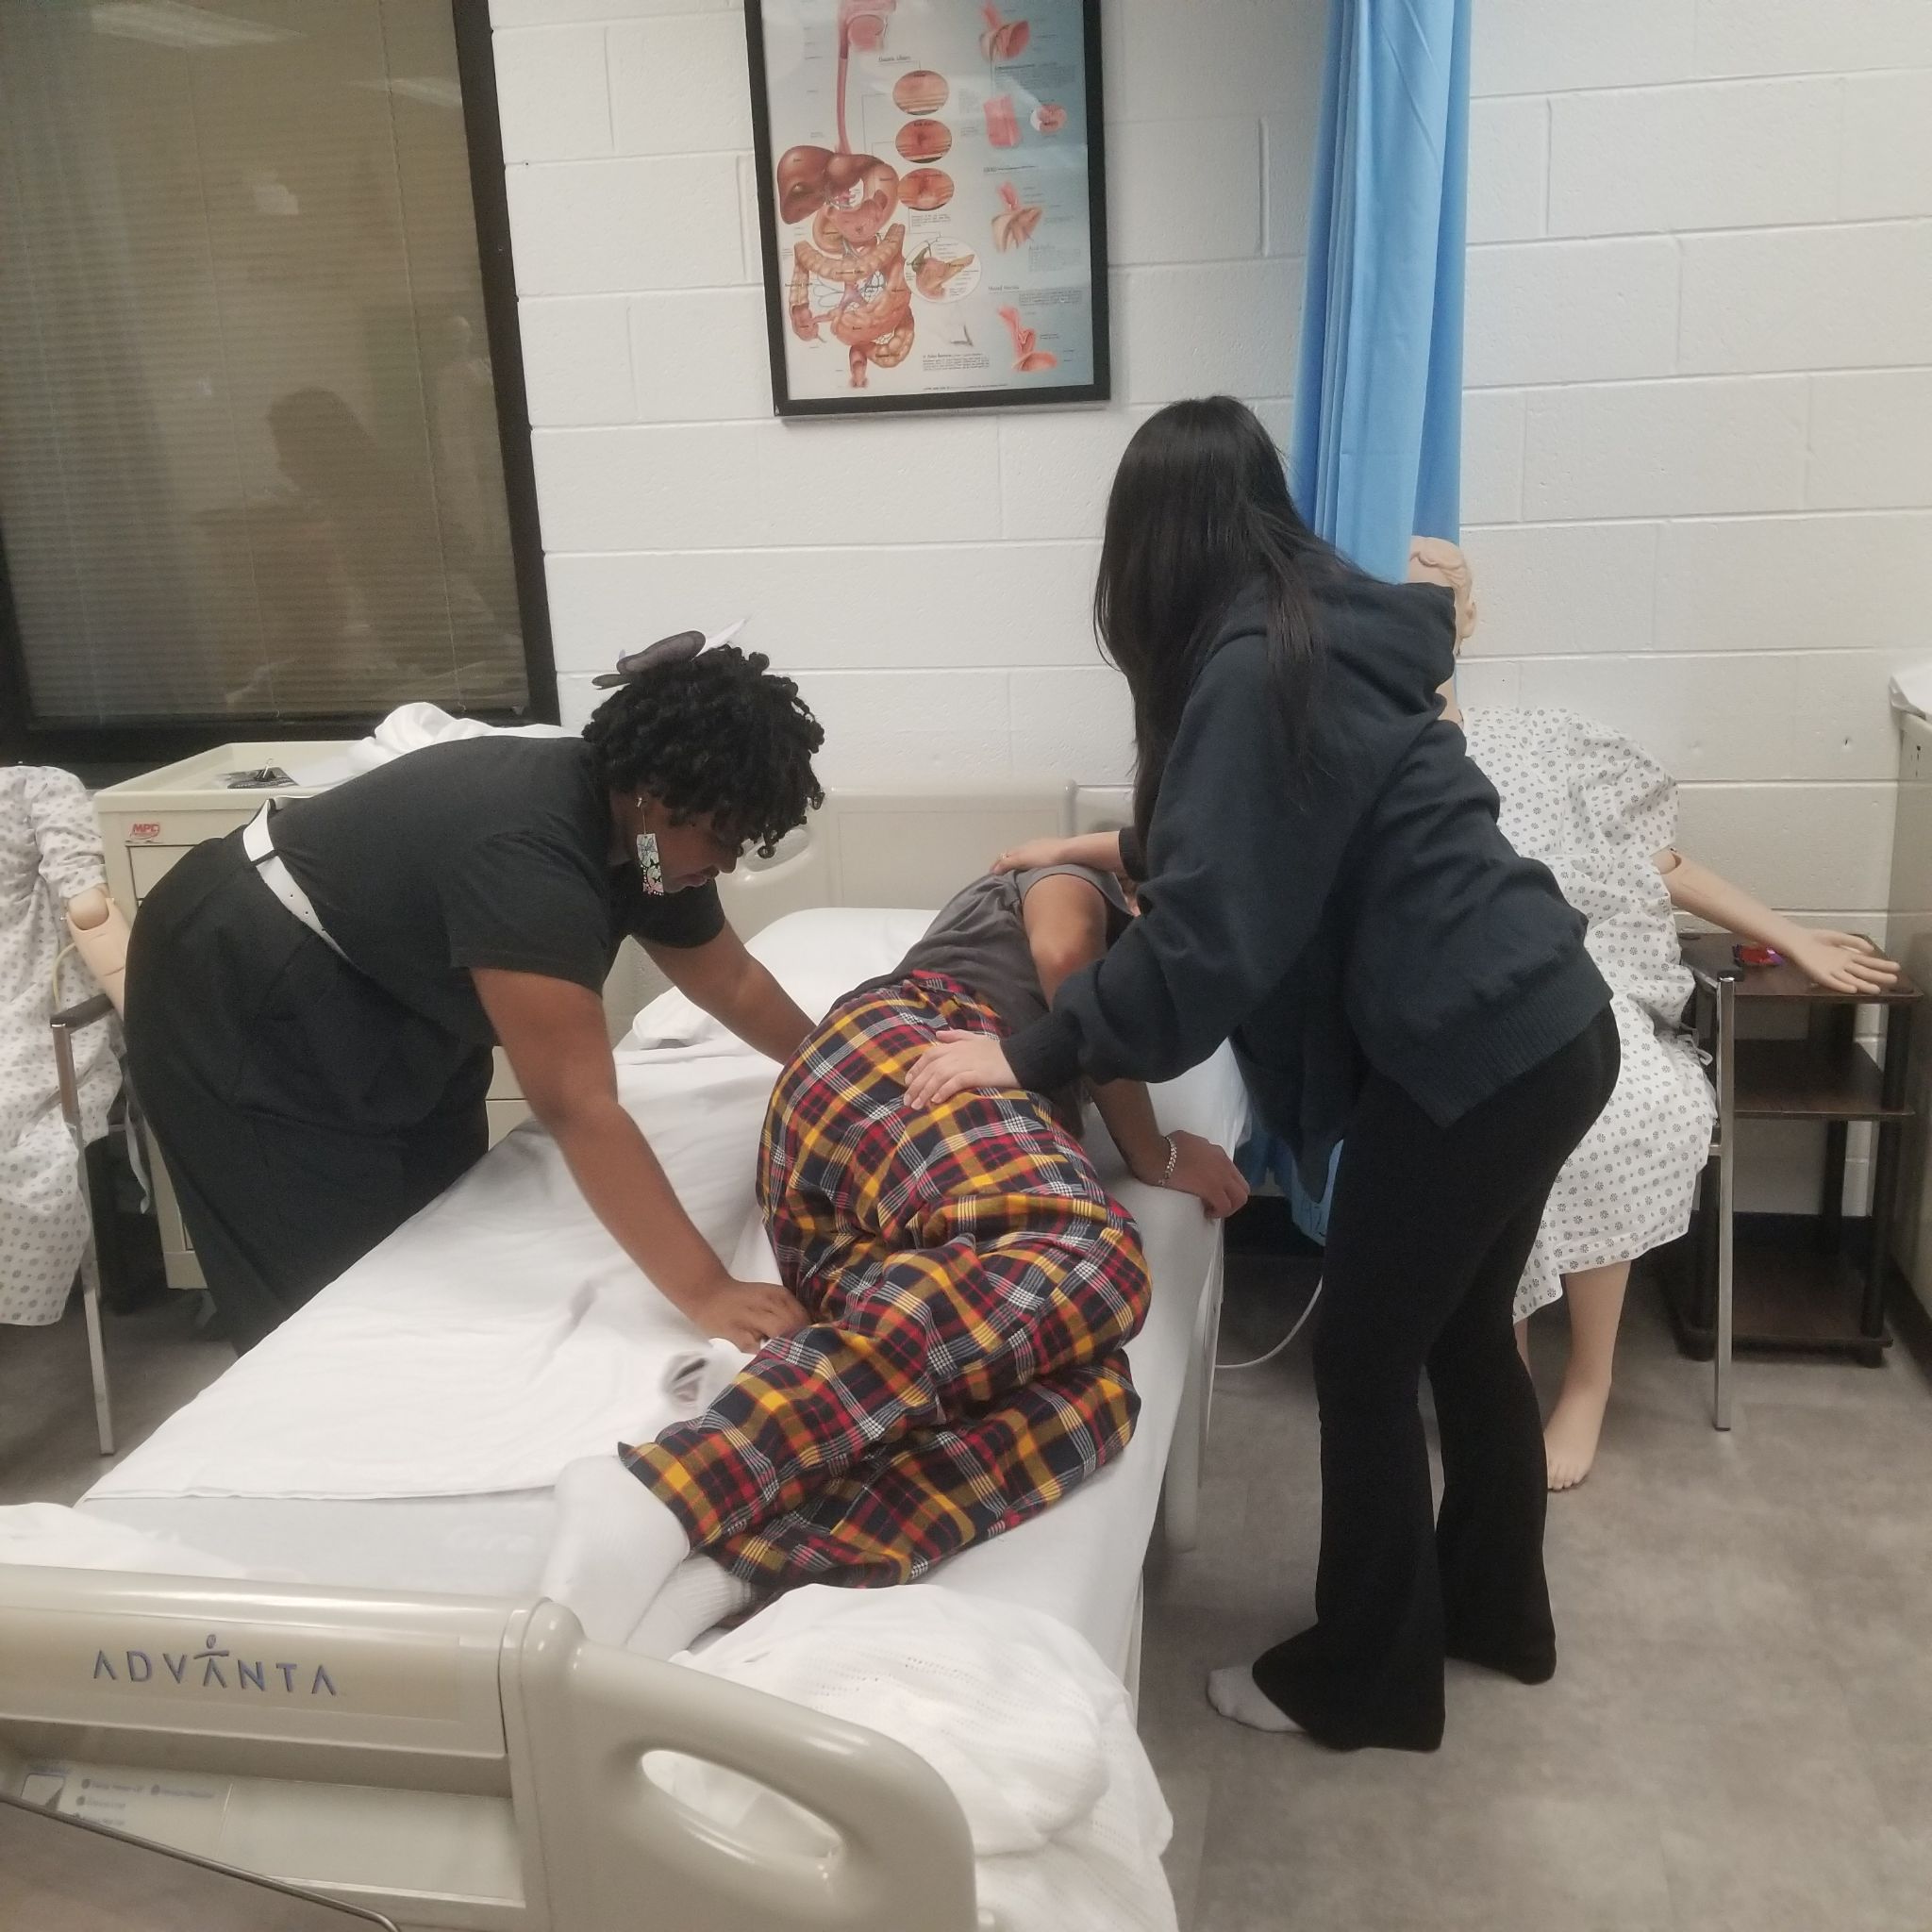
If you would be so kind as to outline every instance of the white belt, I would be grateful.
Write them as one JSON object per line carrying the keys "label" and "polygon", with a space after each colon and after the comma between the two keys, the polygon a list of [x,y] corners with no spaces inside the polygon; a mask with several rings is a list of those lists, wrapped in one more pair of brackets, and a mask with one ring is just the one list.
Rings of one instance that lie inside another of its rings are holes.
{"label": "white belt", "polygon": [[310,900],[275,851],[269,826],[273,806],[266,803],[243,829],[242,848],[262,880],[281,904],[303,924],[346,961],[346,956],[325,929]]}

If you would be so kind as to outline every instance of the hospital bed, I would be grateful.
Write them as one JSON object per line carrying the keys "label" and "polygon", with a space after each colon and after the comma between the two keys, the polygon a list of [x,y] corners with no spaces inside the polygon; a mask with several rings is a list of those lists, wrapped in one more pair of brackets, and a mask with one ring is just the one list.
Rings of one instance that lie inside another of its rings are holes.
{"label": "hospital bed", "polygon": [[[125,1461],[82,1507],[101,1521],[170,1537],[247,1574],[233,1579],[0,1566],[0,1785],[148,1838],[345,1898],[413,1927],[485,1932],[619,1932],[656,1923],[697,1932],[814,1926],[827,1932],[965,1932],[975,1924],[974,1854],[959,1806],[926,1763],[881,1736],[710,1676],[587,1642],[567,1611],[536,1596],[553,1510],[544,1488],[413,1496],[246,1495],[242,1479],[146,1479],[169,1456],[169,1429],[194,1427],[192,1407]],[[1107,1160],[1102,1171],[1141,1224],[1156,1288],[1149,1322],[1129,1351],[1143,1404],[1134,1440],[1119,1460],[1046,1514],[943,1565],[925,1585],[1042,1609],[1081,1632],[1131,1686],[1138,1671],[1141,1563],[1163,1507],[1169,1542],[1191,1541],[1221,1287],[1220,1240],[1190,1198],[1141,1188]],[[921,918],[855,908],[934,905],[1002,847],[1042,832],[1106,823],[1122,809],[1119,794],[1012,788],[989,793],[837,794],[799,838],[725,883],[732,919],[809,1008],[891,962]],[[491,1239],[548,1144],[526,1127],[202,1396],[211,1414],[253,1383],[262,1424],[215,1436],[238,1469],[267,1453],[278,1374],[299,1375],[304,1337],[355,1347],[357,1309],[381,1307],[383,1269],[431,1292],[438,1256],[473,1222]],[[644,1771],[648,1756],[681,1752],[749,1776],[816,1814],[841,1846],[828,1857],[752,1842],[678,1806]],[[647,1007],[619,1068],[627,1104],[674,1106],[682,1081],[722,1077],[704,1042],[685,1037],[674,993]],[[1240,1125],[1240,1081],[1224,1058],[1156,1096],[1165,1122],[1228,1138]],[[675,1148],[665,1158],[694,1217],[719,1213],[701,1158],[680,1174]],[[595,1224],[572,1202],[573,1228],[536,1229],[532,1252],[561,1251]],[[797,937],[838,933],[828,952],[797,951]],[[749,1189],[749,1147],[730,1185]],[[720,1106],[680,1108],[715,1124]]]}

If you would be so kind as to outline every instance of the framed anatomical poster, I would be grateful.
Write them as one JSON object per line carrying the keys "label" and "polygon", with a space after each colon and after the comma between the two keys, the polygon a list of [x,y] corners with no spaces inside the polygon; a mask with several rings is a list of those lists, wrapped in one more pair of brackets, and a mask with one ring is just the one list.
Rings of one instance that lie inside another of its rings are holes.
{"label": "framed anatomical poster", "polygon": [[774,407],[781,417],[1107,400],[1109,389],[1098,0],[746,0],[760,230]]}

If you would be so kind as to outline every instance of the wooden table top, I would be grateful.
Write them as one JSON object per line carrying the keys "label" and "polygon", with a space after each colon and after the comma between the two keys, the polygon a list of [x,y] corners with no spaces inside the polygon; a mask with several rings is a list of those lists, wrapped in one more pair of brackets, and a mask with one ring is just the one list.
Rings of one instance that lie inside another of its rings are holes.
{"label": "wooden table top", "polygon": [[1688,934],[1682,940],[1683,957],[1693,971],[1709,979],[1737,974],[1737,996],[1740,999],[1830,1004],[1896,1006],[1917,1001],[1921,991],[1902,975],[1889,991],[1849,994],[1818,986],[1789,962],[1774,966],[1738,966],[1732,951],[1739,939],[1731,933]]}

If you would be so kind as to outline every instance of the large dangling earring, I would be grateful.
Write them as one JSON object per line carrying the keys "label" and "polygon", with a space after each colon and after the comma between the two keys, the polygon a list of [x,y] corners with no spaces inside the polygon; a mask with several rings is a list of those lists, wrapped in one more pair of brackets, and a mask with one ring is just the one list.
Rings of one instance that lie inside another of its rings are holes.
{"label": "large dangling earring", "polygon": [[[648,896],[664,896],[666,888],[658,839],[654,833],[646,830],[636,834],[635,848],[642,890]],[[635,801],[638,810],[642,811],[643,800],[641,794]]]}
{"label": "large dangling earring", "polygon": [[[665,887],[661,858],[657,836],[648,830],[641,830],[636,836],[634,843],[642,891],[649,896],[664,896]],[[634,802],[641,814],[645,801],[641,793]]]}
{"label": "large dangling earring", "polygon": [[666,891],[660,855],[656,834],[641,831],[636,838],[636,850],[642,891],[651,896],[663,896]]}

